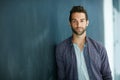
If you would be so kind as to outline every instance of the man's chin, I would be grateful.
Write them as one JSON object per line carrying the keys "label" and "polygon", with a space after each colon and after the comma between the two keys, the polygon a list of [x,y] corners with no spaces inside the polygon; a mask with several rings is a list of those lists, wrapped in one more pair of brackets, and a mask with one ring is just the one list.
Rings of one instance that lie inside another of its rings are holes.
{"label": "man's chin", "polygon": [[81,32],[75,32],[75,34],[79,36],[83,35],[85,31]]}
{"label": "man's chin", "polygon": [[80,31],[79,31],[72,29],[73,33],[79,36],[81,36],[85,31],[86,30]]}

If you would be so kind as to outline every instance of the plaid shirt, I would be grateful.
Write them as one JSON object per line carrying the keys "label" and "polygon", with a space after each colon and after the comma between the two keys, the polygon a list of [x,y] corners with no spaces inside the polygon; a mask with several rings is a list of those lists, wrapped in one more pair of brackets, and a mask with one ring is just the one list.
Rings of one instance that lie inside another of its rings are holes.
{"label": "plaid shirt", "polygon": [[[88,73],[90,80],[112,80],[111,72],[109,64],[108,59],[107,53],[104,47],[100,44],[94,40],[88,37],[86,37],[86,46],[84,50],[84,55],[87,68],[88,72]],[[57,68],[58,76],[58,80],[78,80],[77,64],[75,52],[72,41],[72,37],[71,37],[58,44],[58,45],[56,49],[56,56]]]}

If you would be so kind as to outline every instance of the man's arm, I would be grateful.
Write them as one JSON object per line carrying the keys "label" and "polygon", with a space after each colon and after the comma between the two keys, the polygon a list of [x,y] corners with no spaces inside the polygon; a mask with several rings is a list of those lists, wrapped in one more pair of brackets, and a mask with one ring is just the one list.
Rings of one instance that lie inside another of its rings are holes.
{"label": "man's arm", "polygon": [[111,70],[110,69],[109,62],[106,50],[104,47],[103,50],[100,52],[102,53],[101,58],[102,63],[101,67],[101,71],[103,79],[104,80],[112,80]]}
{"label": "man's arm", "polygon": [[61,47],[57,47],[56,50],[56,55],[57,69],[57,73],[58,77],[57,75],[58,79],[59,80],[65,80],[65,72],[64,65],[65,67],[64,63],[63,54],[62,56],[63,52],[63,51]]}

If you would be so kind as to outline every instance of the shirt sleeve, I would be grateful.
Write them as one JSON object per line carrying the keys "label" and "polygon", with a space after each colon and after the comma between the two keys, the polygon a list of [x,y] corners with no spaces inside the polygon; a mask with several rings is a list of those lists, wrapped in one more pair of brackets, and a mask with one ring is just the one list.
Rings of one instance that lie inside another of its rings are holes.
{"label": "shirt sleeve", "polygon": [[65,80],[65,69],[64,65],[63,52],[63,48],[62,48],[59,46],[57,46],[56,49],[56,55],[57,69],[57,80]]}
{"label": "shirt sleeve", "polygon": [[101,52],[101,60],[102,62],[101,67],[101,71],[103,79],[104,80],[112,80],[112,77],[110,67],[108,58],[107,53],[105,48],[103,48]]}

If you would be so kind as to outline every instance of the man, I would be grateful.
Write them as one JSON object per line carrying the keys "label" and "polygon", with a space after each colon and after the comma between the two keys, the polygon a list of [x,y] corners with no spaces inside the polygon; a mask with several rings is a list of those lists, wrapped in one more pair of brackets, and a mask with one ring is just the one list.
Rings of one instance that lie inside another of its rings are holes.
{"label": "man", "polygon": [[56,56],[57,66],[58,76],[58,80],[112,80],[111,72],[110,68],[106,51],[104,47],[100,44],[94,40],[86,36],[86,29],[89,23],[88,18],[88,16],[86,10],[81,6],[73,6],[73,7],[70,12],[69,20],[71,28],[73,32],[72,36],[69,38],[65,40],[58,45],[56,49]]}

